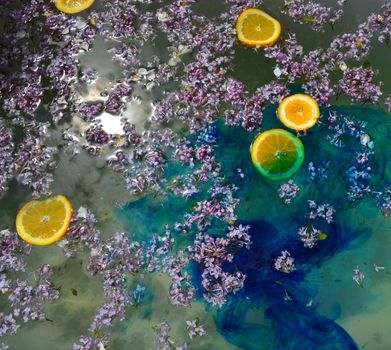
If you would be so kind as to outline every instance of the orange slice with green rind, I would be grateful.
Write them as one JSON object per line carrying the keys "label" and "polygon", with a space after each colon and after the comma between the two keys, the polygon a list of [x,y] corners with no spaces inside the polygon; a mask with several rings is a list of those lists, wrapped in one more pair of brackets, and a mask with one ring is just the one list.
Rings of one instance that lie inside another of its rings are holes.
{"label": "orange slice with green rind", "polygon": [[259,134],[251,146],[251,159],[255,167],[262,175],[271,180],[283,180],[288,178],[295,174],[301,166],[304,160],[304,147],[300,139],[288,131],[281,129],[272,129]]}
{"label": "orange slice with green rind", "polygon": [[25,241],[33,245],[49,245],[61,239],[65,234],[71,222],[73,211],[72,205],[68,199],[62,195],[57,195],[44,201],[32,200],[25,204],[18,213],[16,219],[16,229],[19,236]]}
{"label": "orange slice with green rind", "polygon": [[278,116],[281,122],[287,127],[296,130],[306,130],[314,126],[317,122],[320,116],[320,112],[319,107],[317,101],[308,95],[302,94],[296,94],[287,97],[283,99],[278,108]]}
{"label": "orange slice with green rind", "polygon": [[257,46],[264,47],[271,46],[279,39],[281,32],[281,26],[278,21],[266,13],[256,8],[250,8],[243,11],[239,16],[236,23],[236,29],[238,40],[245,45],[254,47]]}
{"label": "orange slice with green rind", "polygon": [[62,12],[69,14],[73,14],[81,12],[93,5],[94,1],[96,0],[57,0],[55,3],[56,8]]}

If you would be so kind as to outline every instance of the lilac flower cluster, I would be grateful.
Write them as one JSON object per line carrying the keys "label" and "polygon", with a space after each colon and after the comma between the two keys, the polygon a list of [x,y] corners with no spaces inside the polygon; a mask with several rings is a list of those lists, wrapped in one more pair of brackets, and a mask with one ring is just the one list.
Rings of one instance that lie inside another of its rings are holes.
{"label": "lilac flower cluster", "polygon": [[[187,234],[196,226],[197,234],[193,246],[189,246],[190,258],[202,264],[205,268],[202,275],[205,299],[213,304],[220,306],[225,303],[228,294],[233,293],[242,288],[245,276],[241,272],[229,273],[222,270],[223,261],[232,262],[234,252],[244,246],[249,248],[250,238],[247,232],[248,228],[240,226],[236,228],[230,227],[226,238],[214,238],[203,232],[211,223],[214,218],[233,224],[235,220],[234,209],[239,201],[232,196],[237,187],[224,183],[224,179],[219,176],[221,166],[215,162],[212,145],[209,144],[193,147],[187,142],[181,142],[176,151],[176,155],[183,164],[187,164],[191,171],[188,175],[178,177],[174,180],[175,184],[172,189],[176,195],[187,197],[199,192],[198,188],[203,181],[211,185],[208,191],[210,198],[198,202],[193,208],[192,212],[184,214],[184,223],[175,223],[175,230],[180,233]],[[185,300],[188,304],[188,290],[192,291],[193,297],[193,290],[187,286],[187,274],[176,274],[186,281]],[[175,288],[171,292],[171,297],[179,295],[182,299],[181,289]],[[170,258],[166,266],[170,266],[174,259]],[[174,279],[169,275],[173,281],[173,288],[177,285]],[[181,298],[179,304],[185,304]],[[214,256],[207,256],[213,252]],[[180,266],[179,271],[184,267]]]}
{"label": "lilac flower cluster", "polygon": [[[89,249],[89,259],[86,268],[92,276],[101,275],[103,278],[103,289],[105,296],[105,301],[96,314],[90,326],[89,331],[95,334],[110,328],[117,317],[123,321],[126,307],[134,302],[134,298],[130,294],[126,292],[126,278],[127,274],[137,272],[144,263],[144,259],[142,249],[140,244],[136,242],[130,242],[128,236],[122,233],[117,233],[106,241],[102,240],[100,232],[95,227],[96,221],[94,216],[84,208],[80,207],[75,218],[73,218],[66,238],[59,243],[67,257],[75,256],[77,252]],[[90,337],[82,335],[79,341],[81,344],[74,344],[74,349],[93,349],[100,342],[105,346],[108,342],[108,337],[100,338]]]}
{"label": "lilac flower cluster", "polygon": [[293,180],[289,180],[288,182],[283,184],[279,187],[278,192],[280,198],[283,202],[283,203],[288,205],[291,204],[292,200],[293,199],[299,194],[300,190],[300,188]]}
{"label": "lilac flower cluster", "polygon": [[186,321],[187,328],[189,336],[192,339],[198,337],[204,336],[206,335],[206,331],[204,329],[203,325],[201,325],[200,321],[198,318],[194,320],[189,321],[191,320]]}
{"label": "lilac flower cluster", "polygon": [[292,258],[289,252],[285,250],[281,252],[281,255],[276,258],[274,264],[274,268],[279,271],[286,273],[290,273],[296,270],[294,263],[294,258]]}
{"label": "lilac flower cluster", "polygon": [[124,285],[126,278],[126,274],[136,273],[144,261],[141,247],[138,242],[130,242],[129,237],[123,233],[116,233],[113,237],[104,242],[91,252],[87,266],[87,269],[92,276],[99,274],[103,276],[103,288],[105,295],[105,301],[95,316],[89,330],[92,332],[98,332],[102,327],[106,328],[111,327],[114,320],[117,316],[122,321],[125,316],[125,311],[126,307],[131,301],[129,294],[124,292]]}
{"label": "lilac flower cluster", "polygon": [[237,227],[230,227],[228,232],[225,238],[219,237],[215,238],[203,233],[199,233],[194,241],[194,245],[187,248],[190,253],[190,258],[203,265],[204,269],[202,276],[202,284],[205,290],[204,297],[208,302],[221,307],[226,302],[228,293],[234,293],[243,287],[243,283],[246,276],[239,272],[230,273],[223,271],[222,266],[224,262],[232,262],[234,257],[235,252],[243,247],[249,249],[251,244],[251,239],[248,233],[249,227],[240,225]]}
{"label": "lilac flower cluster", "polygon": [[[197,52],[194,61],[186,65],[179,93],[167,93],[165,100],[156,107],[153,119],[157,124],[177,117],[184,121],[190,130],[203,130],[207,124],[211,124],[218,114],[220,101],[228,103],[224,108],[224,115],[227,123],[231,125],[241,125],[248,130],[253,130],[262,124],[262,112],[268,103],[281,100],[286,93],[285,86],[273,83],[261,88],[251,97],[246,91],[243,84],[231,78],[226,79],[227,68],[232,64],[234,38],[235,30],[232,21],[226,21],[233,15],[225,13],[212,21],[204,17],[192,15],[190,6],[181,7],[182,13],[173,12],[178,10],[178,4],[175,3],[164,10],[160,9],[157,16],[175,52],[180,52],[185,46],[188,51]],[[233,4],[229,1],[229,10],[236,15],[239,9],[244,9],[248,1],[243,1]],[[197,30],[202,27],[202,31]]]}
{"label": "lilac flower cluster", "polygon": [[48,172],[54,167],[54,161],[53,157],[56,152],[55,147],[49,147],[45,145],[47,125],[32,121],[31,122],[25,121],[20,118],[15,118],[13,122],[15,127],[20,126],[23,128],[25,135],[23,142],[19,144],[15,149],[13,141],[13,128],[5,125],[5,123],[0,123],[0,150],[1,154],[0,169],[0,196],[6,193],[8,180],[15,177],[18,182],[31,188],[33,197],[37,197],[51,193],[50,186],[53,180],[53,176]]}
{"label": "lilac flower cluster", "polygon": [[[77,69],[75,68],[78,63],[76,56],[81,52],[88,50],[95,34],[91,24],[79,18],[52,13],[50,3],[40,0],[30,2],[22,2],[17,5],[2,1],[2,13],[7,14],[4,18],[8,26],[15,29],[5,32],[1,39],[2,53],[2,65],[7,73],[16,64],[20,65],[21,69],[10,75],[9,83],[1,84],[2,95],[4,99],[4,107],[10,115],[18,115],[22,113],[33,114],[49,91],[55,90],[56,94],[48,106],[53,113],[54,120],[58,121],[62,116],[62,112],[71,104],[75,96],[74,86],[77,81]],[[43,13],[50,14],[42,17]]]}
{"label": "lilac flower cluster", "polygon": [[[101,275],[103,279],[103,288],[105,296],[105,301],[94,317],[88,330],[94,334],[100,334],[104,331],[108,331],[112,326],[115,319],[123,320],[127,306],[136,305],[140,302],[145,288],[139,286],[133,290],[127,289],[127,275],[132,274],[142,274],[146,272],[160,272],[165,274],[173,281],[169,293],[172,304],[187,306],[195,297],[195,290],[190,281],[190,277],[185,270],[189,261],[189,257],[185,255],[183,251],[179,251],[174,255],[170,255],[174,242],[167,227],[164,235],[154,237],[147,243],[142,243],[132,240],[124,233],[117,233],[107,240],[103,240],[99,231],[95,227],[96,221],[93,215],[85,208],[81,207],[72,222],[67,236],[59,243],[67,257],[71,257],[86,249],[90,250],[88,263],[86,267],[92,276]],[[79,344],[74,344],[74,349],[92,349],[100,343],[105,347],[109,340],[108,333],[103,337],[80,336]]]}
{"label": "lilac flower cluster", "polygon": [[391,38],[391,4],[387,1],[382,7],[382,14],[373,14],[368,17],[368,27],[375,30],[379,31],[378,40],[382,43],[389,43]]}
{"label": "lilac flower cluster", "polygon": [[89,337],[82,335],[81,335],[79,340],[79,344],[75,343],[72,348],[74,350],[103,350],[105,349],[105,345],[108,341],[106,337],[98,338]]}
{"label": "lilac flower cluster", "polygon": [[59,299],[59,292],[52,282],[47,279],[51,275],[52,271],[49,265],[44,265],[39,270],[34,273],[36,285],[30,285],[27,281],[18,279],[14,281],[10,290],[9,291],[8,300],[13,311],[14,317],[20,317],[25,323],[31,320],[45,320],[46,318],[44,308],[44,303],[47,301]]}
{"label": "lilac flower cluster", "polygon": [[328,204],[323,204],[319,205],[314,202],[315,201],[309,200],[308,203],[309,207],[309,211],[307,215],[310,220],[314,220],[318,218],[323,219],[329,224],[333,221],[333,217],[335,212],[334,208]]}
{"label": "lilac flower cluster", "polygon": [[308,167],[308,174],[311,180],[313,181],[317,180],[322,181],[326,180],[328,177],[328,173],[327,173],[331,163],[330,161],[325,161],[321,162],[317,167],[313,162],[309,162]]}
{"label": "lilac flower cluster", "polygon": [[320,49],[312,51],[305,55],[302,46],[298,44],[297,38],[294,34],[291,34],[281,43],[265,49],[265,55],[266,57],[275,59],[277,64],[273,72],[279,80],[284,79],[287,83],[292,83],[298,80],[304,80],[302,87],[306,93],[317,99],[319,103],[327,104],[331,96],[334,96],[334,90],[331,84],[329,74],[329,68],[324,64],[329,59],[324,57],[324,52]]}
{"label": "lilac flower cluster", "polygon": [[170,288],[170,300],[173,305],[189,306],[191,302],[195,299],[195,288],[192,286],[190,277],[188,273],[184,270],[187,266],[189,262],[189,257],[186,256],[183,251],[179,251],[175,256],[169,256],[162,258],[161,271],[171,278],[172,284]]}
{"label": "lilac flower cluster", "polygon": [[44,265],[32,273],[34,280],[34,284],[20,278],[15,278],[14,272],[24,272],[26,264],[25,258],[30,254],[31,247],[19,240],[17,234],[3,229],[0,233],[0,292],[4,295],[6,295],[10,311],[8,313],[4,312],[0,312],[0,336],[4,336],[8,334],[15,335],[19,327],[19,320],[25,323],[31,320],[45,320],[44,302],[48,301],[58,299],[59,295],[58,289],[48,280],[53,271],[49,265]]}
{"label": "lilac flower cluster", "polygon": [[49,172],[55,165],[53,157],[57,150],[57,148],[45,146],[44,141],[47,136],[46,131],[47,125],[37,126],[32,123],[30,125],[26,125],[26,136],[23,142],[14,156],[16,160],[15,169],[17,181],[24,185],[28,186],[33,190],[32,194],[34,197],[38,197],[51,194],[50,186],[53,181],[53,176]]}
{"label": "lilac flower cluster", "polygon": [[358,153],[356,157],[358,163],[348,168],[347,172],[348,178],[349,188],[347,193],[349,200],[354,202],[361,198],[365,195],[371,193],[372,191],[369,185],[369,181],[372,177],[372,169],[369,163],[370,157],[374,152],[367,147],[363,147],[362,151]]}
{"label": "lilac flower cluster", "polygon": [[378,102],[379,98],[382,94],[380,87],[380,85],[373,84],[373,80],[375,73],[372,69],[368,68],[347,68],[343,73],[343,78],[339,82],[339,86],[343,92],[347,94],[353,101],[361,103],[369,102],[374,103]]}
{"label": "lilac flower cluster", "polygon": [[[165,129],[151,130],[141,135],[136,132],[134,125],[124,121],[123,126],[125,134],[120,136],[110,135],[107,143],[110,148],[115,150],[107,158],[107,165],[117,171],[123,174],[129,193],[132,194],[145,193],[149,191],[153,191],[158,192],[163,190],[160,185],[163,171],[167,164],[165,154],[170,155],[177,142],[174,137],[173,131],[166,128]],[[106,141],[106,134],[101,132],[99,127],[94,130],[95,136],[102,140]]]}
{"label": "lilac flower cluster", "polygon": [[171,339],[169,334],[171,330],[171,327],[166,320],[162,320],[162,322],[158,324],[153,327],[155,332],[155,338],[154,343],[155,349],[160,350],[185,350],[187,349],[187,345],[185,342],[182,346],[177,346],[173,340]]}
{"label": "lilac flower cluster", "polygon": [[13,146],[12,139],[12,133],[10,129],[5,127],[1,126],[0,131],[0,189],[0,196],[4,195],[8,187],[7,186],[8,179],[12,177],[13,174],[12,169],[13,158],[12,155],[14,144]]}
{"label": "lilac flower cluster", "polygon": [[96,220],[93,214],[83,207],[80,207],[76,215],[72,219],[70,227],[68,228],[67,235],[57,244],[62,248],[65,255],[68,258],[76,256],[77,252],[84,250],[86,248],[92,251],[96,251],[102,242],[101,237],[100,231],[95,227],[96,223]]}
{"label": "lilac flower cluster", "polygon": [[369,135],[365,133],[366,123],[361,121],[357,121],[343,117],[338,116],[336,113],[330,112],[329,121],[329,130],[333,133],[327,136],[327,138],[331,144],[339,148],[346,147],[350,144],[350,140],[354,142],[352,145],[354,152],[353,156],[354,162],[346,171],[348,187],[347,197],[350,201],[354,202],[369,194],[377,195],[378,191],[373,190],[370,186],[370,181],[372,177],[372,168],[371,163],[374,152],[375,143],[371,139]]}
{"label": "lilac flower cluster", "polygon": [[[366,122],[358,121],[337,115],[337,113],[330,111],[328,120],[329,124],[328,128],[330,132],[325,138],[334,146],[339,148],[343,148],[347,146],[351,138],[354,142],[359,141],[364,137],[367,138],[365,132]],[[368,147],[373,147],[373,143],[368,142]]]}
{"label": "lilac flower cluster", "polygon": [[[190,147],[188,141],[180,141],[176,149],[175,155],[182,164],[187,164],[190,168],[190,172],[178,176],[173,180],[169,190],[178,196],[187,198],[195,194],[200,192],[200,188],[203,183],[212,183],[212,186],[216,188],[214,195],[225,193],[223,197],[219,199],[221,208],[230,204],[235,205],[235,201],[228,198],[228,197],[232,198],[232,192],[234,189],[229,190],[229,186],[223,186],[221,186],[221,180],[219,177],[219,173],[221,169],[221,165],[215,161],[213,145],[209,144],[201,144],[200,146]],[[196,218],[194,215],[189,214],[187,224],[190,228],[195,221],[199,227],[203,223],[208,223],[207,217],[200,212]],[[229,207],[228,212],[232,212],[232,207]],[[224,201],[224,197],[227,199]]]}
{"label": "lilac flower cluster", "polygon": [[5,314],[2,312],[0,312],[0,326],[1,324],[0,331],[0,336],[4,336],[8,334],[12,335],[16,334],[17,331],[20,326],[17,324],[12,314]]}
{"label": "lilac flower cluster", "polygon": [[[367,58],[372,46],[372,40],[376,33],[379,32],[379,40],[386,43],[391,34],[391,7],[388,3],[383,6],[384,14],[372,14],[361,24],[356,32],[338,35],[331,43],[327,49],[317,49],[304,54],[303,48],[299,45],[294,34],[290,34],[286,39],[264,50],[266,57],[275,59],[277,64],[273,70],[278,80],[284,80],[291,83],[303,80],[302,87],[306,93],[318,100],[322,104],[328,104],[331,97],[343,92],[347,94],[354,101],[376,103],[382,93],[380,89],[381,85],[373,82],[375,71],[371,68],[349,68],[346,62],[353,61],[362,62]],[[306,2],[299,0],[286,0],[288,6],[286,10],[296,21],[303,22],[307,19],[319,31],[328,20],[332,22],[338,18],[341,10],[334,12],[330,9],[311,2]],[[343,78],[333,86],[332,77],[338,71],[343,71]]]}
{"label": "lilac flower cluster", "polygon": [[329,24],[332,26],[335,22],[339,20],[343,13],[343,10],[339,9],[335,9],[328,7],[323,6],[317,3],[311,1],[299,0],[284,0],[284,12],[289,16],[295,21],[299,23],[310,23],[313,30],[318,31],[324,31],[325,24]]}
{"label": "lilac flower cluster", "polygon": [[327,204],[317,205],[314,201],[310,200],[308,202],[309,206],[309,210],[307,214],[308,224],[302,227],[298,230],[298,234],[305,247],[312,248],[316,245],[318,241],[327,237],[328,236],[312,224],[320,219],[324,220],[328,225],[332,222],[334,218],[335,209],[331,206]]}
{"label": "lilac flower cluster", "polygon": [[299,229],[298,234],[300,237],[300,239],[303,243],[305,248],[312,248],[316,245],[318,240],[320,239],[322,232],[314,227],[309,225],[305,226],[304,226]]}
{"label": "lilac flower cluster", "polygon": [[8,282],[6,283],[4,279],[6,277],[5,273],[12,272],[24,271],[26,264],[24,258],[30,254],[31,250],[31,246],[26,244],[18,239],[18,237],[15,233],[8,230],[2,230],[0,233],[0,271],[2,278],[1,290]]}

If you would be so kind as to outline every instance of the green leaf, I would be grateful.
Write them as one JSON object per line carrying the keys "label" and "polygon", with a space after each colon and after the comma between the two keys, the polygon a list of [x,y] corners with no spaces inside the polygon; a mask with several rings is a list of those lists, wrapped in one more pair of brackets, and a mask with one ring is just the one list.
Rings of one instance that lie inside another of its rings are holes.
{"label": "green leaf", "polygon": [[367,60],[363,62],[362,67],[366,69],[371,67],[372,66],[369,60]]}
{"label": "green leaf", "polygon": [[304,22],[308,23],[312,23],[316,22],[316,19],[308,16],[304,16],[303,18]]}
{"label": "green leaf", "polygon": [[230,181],[228,179],[224,178],[223,178],[220,183],[222,186],[226,186],[230,184]]}
{"label": "green leaf", "polygon": [[320,233],[318,237],[319,240],[326,240],[328,236],[326,233]]}

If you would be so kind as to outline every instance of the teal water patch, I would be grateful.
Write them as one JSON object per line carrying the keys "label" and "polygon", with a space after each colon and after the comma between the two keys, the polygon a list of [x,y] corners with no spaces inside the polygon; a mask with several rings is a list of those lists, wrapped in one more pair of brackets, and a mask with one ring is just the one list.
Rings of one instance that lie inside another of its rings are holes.
{"label": "teal water patch", "polygon": [[[236,195],[241,201],[236,211],[239,223],[251,225],[252,249],[239,252],[233,262],[223,267],[229,272],[238,269],[247,275],[244,288],[236,294],[230,296],[227,304],[217,311],[215,319],[216,330],[229,342],[241,349],[257,350],[296,349],[342,350],[359,348],[355,341],[339,324],[356,312],[354,306],[349,304],[349,293],[355,293],[358,303],[370,305],[386,296],[370,294],[366,281],[375,280],[375,271],[370,268],[379,245],[385,234],[391,234],[390,228],[377,205],[379,201],[378,195],[391,181],[389,138],[391,134],[391,117],[382,110],[347,106],[323,109],[321,122],[302,137],[306,155],[302,167],[292,178],[301,189],[290,205],[284,204],[277,194],[282,182],[272,182],[260,176],[251,163],[249,147],[257,133],[248,133],[239,128],[228,127],[218,124],[219,140],[216,149],[216,158],[222,165],[225,181],[234,183],[238,188]],[[201,194],[186,199],[171,196],[164,198],[149,196],[128,204],[116,212],[126,227],[139,240],[147,240],[155,233],[163,233],[165,225],[172,226],[202,198]],[[322,223],[318,227],[328,236],[311,248],[305,248],[298,234],[299,228],[307,225],[308,199],[320,204],[331,204],[336,210],[334,221],[330,224]],[[288,275],[274,269],[274,261],[283,250],[288,250],[295,259],[296,270]],[[275,114],[275,108],[269,108],[265,113],[263,130],[282,127]],[[365,269],[366,279],[363,290],[352,280],[353,270],[357,264]],[[345,118],[356,126],[339,134],[339,126],[328,119],[336,113],[340,121]],[[361,169],[357,160],[365,142],[374,142],[374,148],[367,147],[369,160],[364,163],[365,169]],[[370,186],[373,192],[362,190],[356,203],[346,199],[354,186]],[[198,297],[202,297],[201,271],[198,265],[192,271]],[[186,237],[175,237],[182,247],[191,242],[195,237],[191,234]],[[379,255],[379,262],[391,266],[391,257],[385,252]],[[381,235],[375,234],[378,227],[386,228]],[[212,226],[209,231],[211,235],[220,232]],[[215,313],[216,309],[205,305],[208,312]],[[356,175],[365,170],[369,177]],[[391,343],[380,345],[384,348],[391,348]],[[369,140],[362,138],[363,134],[368,134]],[[344,260],[345,254],[351,258]]]}

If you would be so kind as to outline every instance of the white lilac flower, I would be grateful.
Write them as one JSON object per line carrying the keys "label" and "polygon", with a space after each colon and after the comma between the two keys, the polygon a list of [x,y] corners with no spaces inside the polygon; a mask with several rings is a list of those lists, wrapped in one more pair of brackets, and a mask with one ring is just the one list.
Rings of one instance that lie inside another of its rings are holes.
{"label": "white lilac flower", "polygon": [[281,272],[288,273],[290,273],[296,270],[294,263],[294,258],[292,258],[289,252],[285,250],[281,252],[281,255],[276,258],[274,264],[275,269]]}

